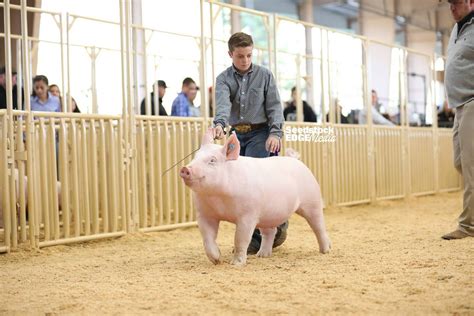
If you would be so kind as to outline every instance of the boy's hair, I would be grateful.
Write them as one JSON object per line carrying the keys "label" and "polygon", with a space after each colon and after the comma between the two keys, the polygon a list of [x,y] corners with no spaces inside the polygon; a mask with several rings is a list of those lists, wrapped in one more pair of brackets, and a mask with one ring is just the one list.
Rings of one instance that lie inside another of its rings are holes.
{"label": "boy's hair", "polygon": [[253,40],[251,36],[245,33],[241,32],[237,32],[231,36],[228,42],[228,47],[230,52],[233,52],[235,48],[240,47],[246,47],[253,46]]}
{"label": "boy's hair", "polygon": [[185,86],[189,86],[191,84],[195,84],[195,82],[192,78],[188,77],[186,77],[183,81],[182,85]]}

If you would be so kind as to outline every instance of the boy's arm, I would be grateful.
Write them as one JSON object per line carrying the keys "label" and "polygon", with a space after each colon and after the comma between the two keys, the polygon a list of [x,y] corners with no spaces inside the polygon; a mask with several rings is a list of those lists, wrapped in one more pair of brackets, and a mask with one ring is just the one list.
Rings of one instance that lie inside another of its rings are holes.
{"label": "boy's arm", "polygon": [[224,128],[228,123],[231,110],[232,104],[230,100],[230,88],[225,82],[224,78],[222,76],[218,76],[216,80],[216,94],[215,96],[216,100],[215,104],[216,108],[216,114],[213,122],[215,126],[220,125]]}

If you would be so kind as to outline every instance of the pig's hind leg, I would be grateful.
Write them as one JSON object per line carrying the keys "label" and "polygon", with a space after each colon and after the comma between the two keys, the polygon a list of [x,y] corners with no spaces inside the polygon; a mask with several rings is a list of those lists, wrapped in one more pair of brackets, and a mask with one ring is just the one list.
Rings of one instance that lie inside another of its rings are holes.
{"label": "pig's hind leg", "polygon": [[322,253],[328,253],[331,247],[331,242],[328,236],[326,229],[323,214],[322,205],[323,204],[319,201],[311,203],[302,204],[296,213],[305,218],[315,234],[318,241],[319,247],[319,251]]}
{"label": "pig's hind leg", "polygon": [[259,228],[262,238],[262,240],[259,251],[256,253],[257,257],[270,257],[272,253],[272,250],[273,244],[277,230],[277,228]]}
{"label": "pig's hind leg", "polygon": [[201,216],[198,216],[198,224],[200,232],[201,233],[206,254],[210,261],[215,264],[220,264],[220,251],[216,242],[217,234],[218,233],[219,221]]}

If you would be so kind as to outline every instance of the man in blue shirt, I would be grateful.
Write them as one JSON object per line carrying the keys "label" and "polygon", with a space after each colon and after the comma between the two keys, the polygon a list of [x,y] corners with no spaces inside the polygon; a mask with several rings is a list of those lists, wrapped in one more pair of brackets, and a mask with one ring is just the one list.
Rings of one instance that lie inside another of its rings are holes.
{"label": "man in blue shirt", "polygon": [[173,102],[172,107],[171,115],[174,116],[188,117],[192,115],[190,115],[190,107],[191,105],[188,97],[192,91],[196,90],[197,88],[195,81],[191,78],[188,77],[183,80],[182,91],[178,95]]}

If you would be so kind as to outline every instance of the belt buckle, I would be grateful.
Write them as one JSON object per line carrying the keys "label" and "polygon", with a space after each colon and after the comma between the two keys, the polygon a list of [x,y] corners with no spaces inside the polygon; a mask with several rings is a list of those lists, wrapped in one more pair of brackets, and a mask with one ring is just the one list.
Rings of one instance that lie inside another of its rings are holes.
{"label": "belt buckle", "polygon": [[251,131],[251,125],[249,124],[242,124],[244,125],[239,125],[233,128],[239,133],[247,133]]}

